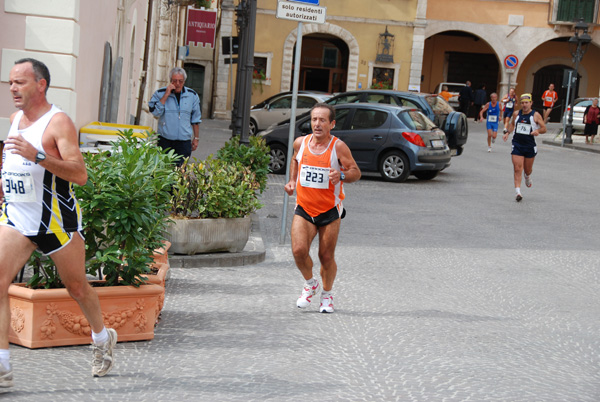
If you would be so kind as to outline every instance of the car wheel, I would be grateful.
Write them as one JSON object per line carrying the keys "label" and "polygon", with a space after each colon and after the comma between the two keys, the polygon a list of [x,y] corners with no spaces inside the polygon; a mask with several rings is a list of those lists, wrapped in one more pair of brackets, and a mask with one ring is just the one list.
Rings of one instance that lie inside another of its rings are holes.
{"label": "car wheel", "polygon": [[438,175],[439,171],[437,170],[427,170],[423,171],[417,171],[413,172],[414,176],[421,180],[430,180],[434,178]]}
{"label": "car wheel", "polygon": [[270,145],[270,161],[268,166],[271,172],[277,174],[285,174],[286,168],[287,150],[285,146],[278,144]]}
{"label": "car wheel", "polygon": [[398,183],[406,180],[410,173],[410,166],[408,158],[405,154],[399,151],[392,151],[385,154],[381,159],[379,165],[379,171],[384,180]]}
{"label": "car wheel", "polygon": [[249,128],[249,135],[254,136],[257,134],[258,130],[256,121],[254,119],[250,119]]}

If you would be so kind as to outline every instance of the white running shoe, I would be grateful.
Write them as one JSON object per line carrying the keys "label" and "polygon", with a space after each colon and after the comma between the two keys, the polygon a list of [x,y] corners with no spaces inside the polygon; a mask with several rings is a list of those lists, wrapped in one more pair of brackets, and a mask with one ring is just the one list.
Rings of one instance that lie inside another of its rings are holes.
{"label": "white running shoe", "polygon": [[488,153],[491,153],[492,148],[490,147],[488,147]]}
{"label": "white running shoe", "polygon": [[94,377],[101,377],[106,375],[112,368],[114,363],[113,354],[113,350],[117,342],[117,334],[116,330],[112,328],[107,328],[109,340],[101,345],[92,344],[93,353],[92,368],[92,373]]}
{"label": "white running shoe", "polygon": [[525,178],[525,183],[527,187],[532,187],[532,182],[531,175],[529,175],[529,176],[525,174],[524,176]]}
{"label": "white running shoe", "polygon": [[306,284],[305,285],[300,296],[297,301],[297,308],[305,308],[309,306],[312,300],[312,297],[317,294],[320,289],[320,285],[318,281],[316,281],[315,285],[312,287]]}
{"label": "white running shoe", "polygon": [[333,301],[333,295],[329,294],[329,295],[325,297],[321,296],[320,311],[322,313],[332,313],[334,312]]}
{"label": "white running shoe", "polygon": [[12,367],[10,367],[10,363],[8,367],[7,367],[0,363],[0,388],[4,388],[13,387],[13,374]]}

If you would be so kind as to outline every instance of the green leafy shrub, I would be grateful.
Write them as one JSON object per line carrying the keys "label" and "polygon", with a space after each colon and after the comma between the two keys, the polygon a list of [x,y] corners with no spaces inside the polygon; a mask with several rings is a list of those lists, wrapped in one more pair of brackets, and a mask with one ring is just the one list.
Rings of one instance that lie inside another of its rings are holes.
{"label": "green leafy shrub", "polygon": [[270,161],[269,151],[271,151],[262,137],[251,136],[249,139],[249,146],[240,144],[239,137],[234,137],[227,142],[217,153],[217,158],[221,160],[233,163],[239,162],[244,166],[249,167],[251,171],[255,173],[261,194],[266,187],[267,180],[267,176],[269,172],[268,165]]}
{"label": "green leafy shrub", "polygon": [[96,154],[86,153],[84,157],[88,170],[88,181],[85,186],[76,187],[75,191],[83,212],[83,222],[86,241],[86,256],[88,273],[92,275],[102,272],[108,286],[120,284],[137,286],[142,282],[140,275],[149,272],[148,266],[152,261],[153,250],[161,246],[168,220],[170,192],[176,178],[172,163],[178,158],[173,151],[165,152],[156,145],[156,137],[152,136],[148,141],[137,141],[131,129],[122,133],[120,140],[114,143],[110,152],[103,152]]}
{"label": "green leafy shrub", "polygon": [[172,213],[174,217],[197,218],[237,218],[246,216],[262,207],[257,198],[257,193],[259,186],[255,173],[240,163],[232,163],[210,157],[203,162],[185,163],[177,169],[178,177],[172,192]]}
{"label": "green leafy shrub", "polygon": [[262,138],[251,137],[249,146],[240,144],[239,137],[234,137],[223,146],[217,153],[216,159],[212,155],[203,162],[187,162],[177,169],[177,182],[173,188],[171,202],[173,216],[181,218],[236,218],[245,217],[263,206],[258,200],[258,194],[266,188],[269,158],[269,149]]}
{"label": "green leafy shrub", "polygon": [[[73,186],[81,207],[86,247],[86,269],[88,274],[98,276],[99,271],[103,274],[106,286],[121,285],[139,286],[144,281],[140,275],[150,272],[149,265],[152,261],[153,250],[161,246],[169,219],[170,201],[170,191],[175,182],[176,174],[172,165],[177,158],[173,151],[165,152],[156,145],[156,137],[151,135],[148,141],[137,141],[131,129],[121,133],[119,141],[114,142],[110,151],[83,154],[89,176],[85,186]],[[34,253],[29,262],[35,272],[27,285],[36,288],[52,288],[63,287],[51,259],[42,259],[39,253]]]}

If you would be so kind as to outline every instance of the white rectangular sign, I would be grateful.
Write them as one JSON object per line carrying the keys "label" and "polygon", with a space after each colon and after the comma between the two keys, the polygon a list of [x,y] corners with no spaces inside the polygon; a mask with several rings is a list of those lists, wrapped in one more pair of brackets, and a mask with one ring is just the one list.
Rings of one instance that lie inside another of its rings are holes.
{"label": "white rectangular sign", "polygon": [[286,19],[300,22],[315,23],[321,24],[325,23],[326,11],[326,7],[315,6],[306,4],[302,4],[279,0],[277,10],[276,17],[282,19]]}

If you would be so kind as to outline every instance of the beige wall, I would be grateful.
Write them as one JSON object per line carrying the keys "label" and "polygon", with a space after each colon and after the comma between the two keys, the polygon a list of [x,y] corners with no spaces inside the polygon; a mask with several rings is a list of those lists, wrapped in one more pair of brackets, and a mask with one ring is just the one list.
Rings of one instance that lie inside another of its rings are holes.
{"label": "beige wall", "polygon": [[[8,74],[15,60],[21,57],[32,57],[40,59],[48,65],[51,75],[51,85],[48,95],[49,101],[58,105],[74,119],[77,129],[98,118],[104,43],[109,42],[113,49],[113,62],[119,54],[124,57],[119,106],[118,123],[128,123],[127,110],[135,112],[135,103],[137,95],[144,36],[148,0],[105,0],[98,2],[75,0],[55,0],[51,2],[40,2],[36,0],[0,0],[0,63],[0,140],[6,137],[8,116],[15,111],[9,93]],[[132,37],[134,46],[134,56],[131,60]],[[132,79],[128,82],[130,65]],[[122,8],[122,17],[118,13],[118,7]],[[128,110],[127,98],[131,100]]]}
{"label": "beige wall", "polygon": [[527,26],[538,27],[547,27],[550,4],[550,0],[538,0],[492,1],[470,0],[453,1],[443,0],[428,0],[427,17],[428,20],[465,21],[472,23],[495,25],[507,25],[510,15],[517,15],[524,16],[524,24]]}

